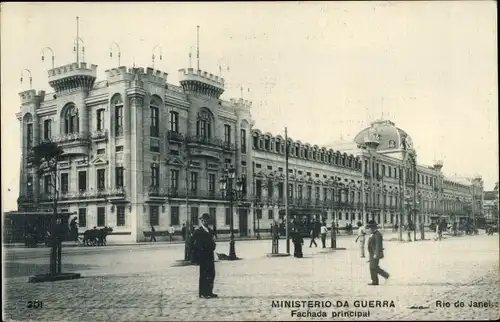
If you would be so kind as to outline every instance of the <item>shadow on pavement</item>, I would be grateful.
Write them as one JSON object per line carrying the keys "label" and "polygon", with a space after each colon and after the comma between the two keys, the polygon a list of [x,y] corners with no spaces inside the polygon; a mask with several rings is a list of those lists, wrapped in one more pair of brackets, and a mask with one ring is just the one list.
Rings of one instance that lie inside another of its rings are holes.
{"label": "shadow on pavement", "polygon": [[[5,262],[3,267],[4,271],[4,278],[11,278],[29,276],[48,273],[50,269],[49,264],[23,263]],[[62,272],[71,272],[78,271],[89,270],[97,266],[78,264],[79,265],[71,264],[62,264]]]}

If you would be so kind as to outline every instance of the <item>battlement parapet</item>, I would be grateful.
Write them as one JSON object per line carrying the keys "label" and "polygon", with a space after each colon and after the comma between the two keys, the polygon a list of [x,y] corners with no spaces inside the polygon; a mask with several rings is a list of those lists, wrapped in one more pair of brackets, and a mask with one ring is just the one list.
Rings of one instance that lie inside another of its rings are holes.
{"label": "battlement parapet", "polygon": [[41,90],[37,92],[36,90],[32,89],[24,91],[23,91],[19,93],[22,105],[33,103],[38,104],[44,101],[45,97],[45,91]]}
{"label": "battlement parapet", "polygon": [[142,82],[148,82],[153,83],[164,86],[167,82],[167,78],[168,74],[159,70],[155,70],[149,67],[145,69],[143,68],[128,68],[124,66],[119,67],[106,70],[108,83],[111,83],[123,80],[131,81],[135,79],[138,74]]}
{"label": "battlement parapet", "polygon": [[64,78],[75,76],[86,76],[96,78],[97,74],[97,65],[91,64],[90,66],[85,62],[80,62],[79,64],[75,62],[70,64],[58,67],[53,68],[48,71],[49,82],[58,80]]}
{"label": "battlement parapet", "polygon": [[237,99],[233,98],[231,98],[230,101],[232,106],[236,107],[234,108],[247,109],[247,110],[251,109],[252,105],[252,101],[246,100],[245,100],[242,98]]}
{"label": "battlement parapet", "polygon": [[92,88],[97,76],[97,65],[92,64],[89,66],[84,62],[79,63],[73,63],[51,69],[48,72],[49,85],[58,93],[72,91],[77,89],[89,91]]}
{"label": "battlement parapet", "polygon": [[179,69],[179,81],[197,81],[206,83],[210,85],[224,89],[224,78],[212,74],[205,71],[199,70],[196,71],[192,68],[185,69]]}

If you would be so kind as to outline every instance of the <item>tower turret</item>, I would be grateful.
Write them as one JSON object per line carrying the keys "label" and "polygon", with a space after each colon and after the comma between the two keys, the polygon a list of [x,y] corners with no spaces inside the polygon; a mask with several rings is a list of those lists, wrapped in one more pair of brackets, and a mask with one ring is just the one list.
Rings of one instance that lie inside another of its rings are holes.
{"label": "tower turret", "polygon": [[185,69],[179,69],[179,80],[182,87],[185,92],[189,94],[200,94],[212,98],[217,99],[223,94],[224,90],[224,79],[215,75],[199,70],[196,71],[192,68]]}
{"label": "tower turret", "polygon": [[76,90],[81,90],[88,92],[93,86],[96,79],[97,69],[97,65],[91,64],[90,69],[84,61],[79,63],[74,63],[54,68],[48,71],[48,77],[49,85],[58,93],[70,92]]}

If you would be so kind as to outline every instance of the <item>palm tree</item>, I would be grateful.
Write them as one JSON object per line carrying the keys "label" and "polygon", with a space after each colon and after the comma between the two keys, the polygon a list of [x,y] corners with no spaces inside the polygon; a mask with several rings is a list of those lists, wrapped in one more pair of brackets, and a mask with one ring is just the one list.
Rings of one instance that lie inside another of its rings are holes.
{"label": "palm tree", "polygon": [[34,166],[39,177],[44,176],[50,176],[50,184],[53,189],[53,215],[51,219],[51,240],[50,271],[50,275],[56,275],[61,273],[61,237],[57,228],[58,226],[58,219],[57,208],[59,196],[59,188],[57,183],[58,179],[57,172],[57,167],[58,163],[62,158],[64,151],[59,145],[53,142],[44,142],[32,148],[28,158],[32,165]]}

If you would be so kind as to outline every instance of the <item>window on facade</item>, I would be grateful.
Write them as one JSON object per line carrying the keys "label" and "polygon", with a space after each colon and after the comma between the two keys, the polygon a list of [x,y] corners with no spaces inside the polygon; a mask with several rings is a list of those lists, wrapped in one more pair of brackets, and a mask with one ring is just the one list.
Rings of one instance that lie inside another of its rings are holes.
{"label": "window on facade", "polygon": [[150,216],[149,221],[150,219],[150,225],[154,226],[158,226],[159,224],[159,206],[150,206]]}
{"label": "window on facade", "polygon": [[27,149],[30,150],[32,149],[33,145],[33,125],[34,124],[31,123],[27,124]]}
{"label": "window on facade", "polygon": [[170,217],[170,222],[172,226],[181,224],[180,223],[179,212],[179,207],[177,206],[171,206]]}
{"label": "window on facade", "polygon": [[87,209],[85,208],[79,208],[78,211],[78,221],[79,227],[87,227]]}
{"label": "window on facade", "polygon": [[312,188],[309,184],[307,187],[307,199],[310,200],[312,199]]}
{"label": "window on facade", "polygon": [[106,152],[107,151],[103,148],[101,149],[97,149],[97,155],[104,155]]}
{"label": "window on facade", "polygon": [[315,187],[315,199],[318,200],[320,199],[320,187]]}
{"label": "window on facade", "polygon": [[49,119],[44,121],[43,134],[44,132],[43,139],[46,140],[50,140],[52,135],[51,134],[51,130],[52,120]]}
{"label": "window on facade", "polygon": [[118,205],[117,207],[116,205],[116,209],[117,219],[116,217],[117,226],[125,226],[126,222],[125,213],[125,206],[123,205]]}
{"label": "window on facade", "polygon": [[85,171],[79,171],[78,174],[78,184],[79,192],[82,192],[87,191],[87,172]]}
{"label": "window on facade", "polygon": [[196,172],[191,172],[190,175],[190,190],[193,192],[197,191],[197,183],[198,173]]}
{"label": "window on facade", "polygon": [[274,194],[274,186],[272,181],[270,180],[268,180],[267,183],[267,187],[268,197],[272,197]]}
{"label": "window on facade", "polygon": [[199,208],[197,207],[191,207],[191,223],[196,226],[199,225]]}
{"label": "window on facade", "polygon": [[268,219],[272,220],[273,218],[274,220],[274,215],[273,210],[269,209],[268,212]]}
{"label": "window on facade", "polygon": [[116,146],[115,148],[115,152],[123,152],[123,146]]}
{"label": "window on facade", "polygon": [[231,126],[227,124],[224,124],[224,141],[226,144],[231,142]]}
{"label": "window on facade", "polygon": [[279,182],[278,185],[278,196],[279,198],[283,198],[284,196],[284,184],[283,182]]}
{"label": "window on facade", "polygon": [[179,131],[179,115],[177,112],[171,111],[169,114],[169,130],[173,132],[178,133]]}
{"label": "window on facade", "polygon": [[203,110],[198,113],[197,127],[197,136],[200,136],[204,138],[211,138],[211,117],[208,111],[204,110]]}
{"label": "window on facade", "polygon": [[240,143],[241,149],[241,153],[246,153],[246,131],[245,129],[241,129],[240,135],[241,137],[241,145]]}
{"label": "window on facade", "polygon": [[211,194],[215,193],[215,174],[211,173],[209,173],[208,176],[208,189]]}
{"label": "window on facade", "polygon": [[124,182],[123,183],[124,172],[124,168],[122,167],[117,167],[115,170],[115,180],[116,188],[123,188]]}
{"label": "window on facade", "polygon": [[231,219],[231,212],[230,208],[225,208],[225,225],[230,225]]}
{"label": "window on facade", "polygon": [[64,122],[65,134],[76,133],[78,133],[79,129],[79,119],[78,112],[75,106],[73,105],[69,105],[66,110],[64,117]]}
{"label": "window on facade", "polygon": [[61,192],[63,193],[67,193],[69,189],[69,174],[67,173],[61,173]]}
{"label": "window on facade", "polygon": [[151,103],[150,110],[150,136],[153,137],[159,137],[159,109],[156,102],[152,101]]}
{"label": "window on facade", "polygon": [[51,188],[52,184],[51,182],[52,180],[51,175],[45,175],[44,178],[44,193],[48,194],[51,193]]}
{"label": "window on facade", "polygon": [[293,184],[289,184],[288,193],[289,198],[293,198],[294,195],[293,190]]}
{"label": "window on facade", "polygon": [[257,219],[260,219],[258,220],[262,219],[262,209],[256,209],[256,215]]}
{"label": "window on facade", "polygon": [[122,136],[123,134],[123,105],[116,105],[115,108],[115,135],[118,136]]}
{"label": "window on facade", "polygon": [[158,188],[160,184],[159,181],[159,165],[155,163],[154,162],[151,166],[151,186],[157,188]]}
{"label": "window on facade", "polygon": [[297,190],[297,197],[300,199],[304,198],[303,197],[303,187],[302,185],[298,185]]}
{"label": "window on facade", "polygon": [[212,222],[215,228],[217,225],[216,212],[216,208],[212,207],[210,208],[209,209],[209,214]]}
{"label": "window on facade", "polygon": [[178,189],[179,171],[180,170],[172,169],[170,171],[170,188],[175,190]]}
{"label": "window on facade", "polygon": [[106,214],[105,207],[97,207],[97,226],[100,227],[104,227],[106,224]]}
{"label": "window on facade", "polygon": [[104,117],[105,109],[98,109],[96,112],[96,130],[98,130],[99,131],[104,129]]}
{"label": "window on facade", "polygon": [[323,190],[323,200],[327,200],[327,197],[328,191],[326,187],[324,187]]}
{"label": "window on facade", "polygon": [[98,169],[97,172],[97,186],[99,191],[105,190],[105,169]]}

